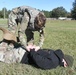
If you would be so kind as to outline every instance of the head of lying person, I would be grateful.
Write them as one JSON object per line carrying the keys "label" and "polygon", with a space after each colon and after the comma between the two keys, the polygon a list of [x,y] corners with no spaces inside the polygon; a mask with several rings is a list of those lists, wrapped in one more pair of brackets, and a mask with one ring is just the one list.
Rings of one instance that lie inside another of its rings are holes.
{"label": "head of lying person", "polygon": [[65,53],[64,58],[66,62],[68,67],[72,67],[73,63],[74,60],[72,56],[68,55],[67,56]]}

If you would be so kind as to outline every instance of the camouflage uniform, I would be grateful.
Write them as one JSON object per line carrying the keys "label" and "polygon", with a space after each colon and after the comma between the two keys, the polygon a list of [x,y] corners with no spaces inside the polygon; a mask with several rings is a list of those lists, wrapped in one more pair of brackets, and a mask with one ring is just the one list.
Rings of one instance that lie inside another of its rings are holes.
{"label": "camouflage uniform", "polygon": [[23,48],[19,47],[20,48],[12,48],[11,50],[11,47],[9,51],[7,48],[7,47],[0,46],[0,60],[1,62],[10,63],[17,63],[21,62],[23,57],[26,52]]}
{"label": "camouflage uniform", "polygon": [[[27,38],[27,41],[28,43],[31,42],[34,43],[34,34],[33,31],[34,31],[35,27],[34,27],[34,21],[35,21],[36,16],[39,14],[40,11],[34,8],[32,8],[28,6],[21,6],[21,7],[16,8],[12,10],[12,12],[10,13],[9,19],[12,18],[12,20],[15,20],[16,21],[17,20],[19,23],[18,23],[18,35],[20,42],[24,47],[26,47],[27,43],[26,43],[26,38]],[[40,34],[40,41],[39,41],[39,46],[42,47],[43,41],[44,41],[44,33],[43,30],[39,31]],[[17,22],[14,22],[14,21],[11,23],[14,24],[14,28],[16,33],[16,29],[17,29],[17,27],[15,26]],[[12,17],[13,16],[15,15],[15,17],[14,18]],[[9,29],[11,25],[9,25]],[[12,15],[12,12],[13,12],[13,15]],[[26,36],[25,36],[26,33]],[[14,13],[14,12],[16,12]],[[13,25],[12,26],[13,27]],[[10,22],[9,22],[10,23]],[[14,23],[13,23],[14,22]]]}
{"label": "camouflage uniform", "polygon": [[17,20],[17,15],[13,13],[13,11],[11,11],[11,13],[9,15],[8,24],[8,28],[11,32],[16,33],[17,24],[15,20],[16,18]]}

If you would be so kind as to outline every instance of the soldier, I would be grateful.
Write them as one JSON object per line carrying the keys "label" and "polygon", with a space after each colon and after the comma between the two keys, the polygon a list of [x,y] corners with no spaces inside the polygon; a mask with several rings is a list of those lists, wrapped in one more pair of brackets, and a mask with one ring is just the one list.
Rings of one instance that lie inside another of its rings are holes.
{"label": "soldier", "polygon": [[[10,26],[11,27],[13,27],[13,25],[11,26],[10,23],[10,18],[12,18],[11,24],[13,24],[14,24],[14,29],[17,29],[17,27],[18,27],[18,35],[20,42],[25,48],[26,46],[29,42],[34,43],[34,35],[33,31],[38,31],[40,35],[38,36],[40,36],[39,45],[41,47],[42,47],[44,39],[44,30],[46,19],[44,14],[40,11],[34,8],[27,6],[23,6],[16,8],[12,10],[9,16],[9,26],[8,26],[10,30]],[[16,16],[14,18],[11,16]],[[16,27],[15,25],[17,24],[18,26]],[[27,37],[27,42],[26,44],[26,39]],[[16,33],[16,30],[15,31]],[[26,33],[26,36],[25,35]]]}

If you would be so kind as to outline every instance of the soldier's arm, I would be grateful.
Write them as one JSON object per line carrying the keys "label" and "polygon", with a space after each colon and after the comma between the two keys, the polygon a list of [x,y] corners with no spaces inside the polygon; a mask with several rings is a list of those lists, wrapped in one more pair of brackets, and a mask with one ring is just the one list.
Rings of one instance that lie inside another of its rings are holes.
{"label": "soldier's arm", "polygon": [[25,31],[26,31],[29,19],[29,18],[26,12],[25,11],[23,18],[22,16],[22,21],[19,27],[18,32],[19,30],[19,36],[18,34],[21,45],[23,45],[25,48],[27,43],[26,42],[26,36]]}
{"label": "soldier's arm", "polygon": [[39,41],[39,46],[42,47],[44,40],[44,36],[45,32],[44,29],[39,31],[40,35],[39,33],[40,38]]}

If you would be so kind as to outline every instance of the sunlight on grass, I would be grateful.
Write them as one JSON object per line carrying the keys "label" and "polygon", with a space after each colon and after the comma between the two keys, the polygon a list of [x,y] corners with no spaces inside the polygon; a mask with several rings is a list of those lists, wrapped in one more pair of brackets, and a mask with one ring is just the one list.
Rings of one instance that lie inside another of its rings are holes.
{"label": "sunlight on grass", "polygon": [[[72,67],[71,68],[67,67],[68,68],[59,67],[59,65],[56,69],[48,70],[44,70],[38,69],[29,65],[22,64],[16,63],[18,64],[7,64],[0,62],[0,75],[76,75],[76,21],[62,21],[58,20],[54,21],[52,20],[48,20],[50,21],[47,21],[45,29],[45,40],[43,46],[43,48],[48,48],[56,50],[57,49],[61,49],[65,54],[69,54],[69,55],[73,56],[74,60],[74,63]],[[36,45],[39,39],[39,37],[38,39],[39,35],[38,32],[35,32],[35,43]],[[7,24],[7,22],[5,21],[0,21],[0,24]],[[0,41],[2,38],[2,33],[0,30]]]}

